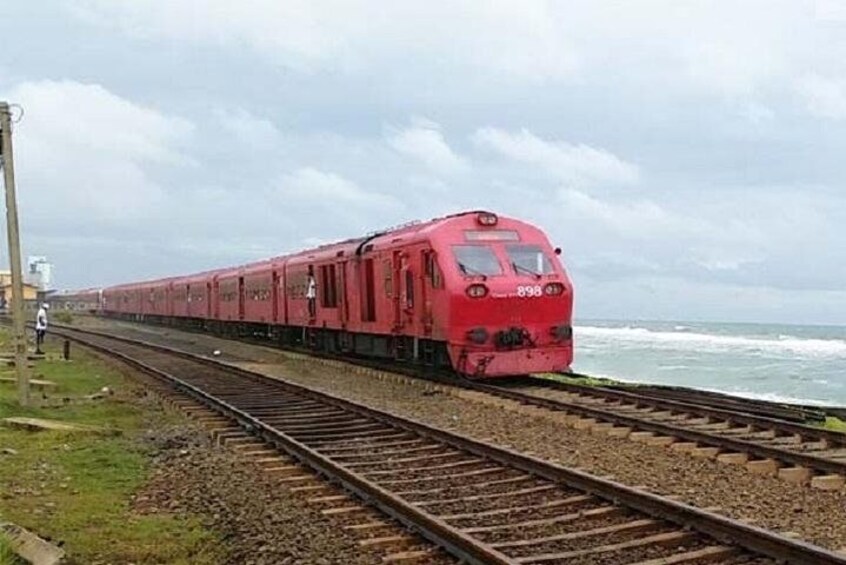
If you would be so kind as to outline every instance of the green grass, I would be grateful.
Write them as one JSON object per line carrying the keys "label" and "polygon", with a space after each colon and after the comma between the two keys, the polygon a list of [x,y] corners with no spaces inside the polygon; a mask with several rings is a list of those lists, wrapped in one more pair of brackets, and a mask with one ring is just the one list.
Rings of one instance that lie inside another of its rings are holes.
{"label": "green grass", "polygon": [[[148,452],[139,437],[152,421],[168,421],[177,417],[152,407],[142,408],[131,400],[131,385],[118,370],[76,347],[69,362],[50,358],[37,363],[34,376],[58,383],[57,391],[50,393],[51,398],[80,397],[108,387],[116,392],[115,396],[101,401],[73,403],[54,408],[22,408],[17,405],[15,384],[0,384],[0,417],[15,416],[40,417],[119,429],[123,434],[116,437],[68,434],[57,432],[32,432],[0,428],[0,449],[11,448],[18,452],[14,455],[0,455],[0,481],[5,495],[0,500],[0,520],[8,520],[54,540],[63,540],[72,563],[104,562],[121,563],[213,563],[221,561],[221,545],[212,533],[202,527],[198,518],[163,515],[137,515],[130,509],[130,496],[144,484],[149,469]],[[47,353],[57,353],[60,344],[48,342]]]}
{"label": "green grass", "polygon": [[622,384],[617,381],[610,379],[597,377],[593,377],[586,375],[564,374],[558,373],[542,373],[537,375],[537,376],[560,382],[586,386],[612,386]]}
{"label": "green grass", "polygon": [[53,319],[57,322],[63,324],[72,324],[74,319],[73,315],[70,311],[61,310],[53,313]]}
{"label": "green grass", "polygon": [[13,551],[9,542],[6,537],[0,534],[0,565],[24,565],[25,562],[19,558]]}
{"label": "green grass", "polygon": [[836,417],[828,416],[825,421],[822,425],[823,428],[839,432],[846,433],[846,422]]}

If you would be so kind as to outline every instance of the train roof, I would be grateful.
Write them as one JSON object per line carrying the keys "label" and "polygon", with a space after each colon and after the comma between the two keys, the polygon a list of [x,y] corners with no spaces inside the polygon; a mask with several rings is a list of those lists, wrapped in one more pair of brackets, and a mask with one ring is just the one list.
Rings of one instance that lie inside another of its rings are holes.
{"label": "train roof", "polygon": [[422,221],[414,221],[369,233],[365,235],[323,245],[313,248],[231,267],[204,271],[199,273],[169,277],[140,282],[135,282],[107,287],[107,290],[127,290],[179,281],[190,282],[220,276],[228,277],[240,273],[256,272],[277,264],[289,263],[293,265],[321,261],[336,257],[360,255],[365,246],[381,247],[396,242],[398,237],[410,242],[428,237],[439,229],[458,219],[485,214],[494,215],[490,212],[479,210],[470,210]]}
{"label": "train roof", "polygon": [[431,219],[432,220],[410,222],[370,233],[364,236],[327,244],[315,248],[294,253],[280,258],[295,264],[304,262],[319,261],[335,257],[359,254],[364,246],[372,244],[374,248],[396,242],[397,238],[405,238],[409,241],[413,241],[416,236],[425,237],[451,222],[457,219],[482,214],[494,215],[488,211],[472,210]]}

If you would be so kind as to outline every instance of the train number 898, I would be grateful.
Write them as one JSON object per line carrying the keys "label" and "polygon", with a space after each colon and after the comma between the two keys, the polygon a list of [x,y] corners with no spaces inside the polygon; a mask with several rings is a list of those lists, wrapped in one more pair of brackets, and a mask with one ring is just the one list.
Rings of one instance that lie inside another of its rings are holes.
{"label": "train number 898", "polygon": [[543,294],[543,288],[539,285],[517,285],[517,297],[541,297]]}

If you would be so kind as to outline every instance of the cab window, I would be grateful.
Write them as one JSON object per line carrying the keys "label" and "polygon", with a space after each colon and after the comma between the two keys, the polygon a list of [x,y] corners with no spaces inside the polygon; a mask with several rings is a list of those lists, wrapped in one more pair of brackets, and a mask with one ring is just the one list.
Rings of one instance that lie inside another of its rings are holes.
{"label": "cab window", "polygon": [[470,245],[457,245],[452,248],[458,269],[463,275],[472,276],[480,275],[485,276],[498,275],[502,275],[502,268],[493,251],[490,247],[486,246]]}
{"label": "cab window", "polygon": [[438,289],[443,287],[443,282],[440,269],[435,258],[434,252],[429,251],[424,253],[424,257],[425,275],[429,278],[432,288]]}
{"label": "cab window", "polygon": [[511,266],[515,273],[519,275],[543,275],[555,273],[550,260],[540,247],[536,245],[507,245],[506,250]]}

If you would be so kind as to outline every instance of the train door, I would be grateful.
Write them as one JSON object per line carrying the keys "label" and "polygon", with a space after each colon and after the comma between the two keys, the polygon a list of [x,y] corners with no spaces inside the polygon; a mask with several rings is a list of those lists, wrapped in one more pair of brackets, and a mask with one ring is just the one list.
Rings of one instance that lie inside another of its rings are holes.
{"label": "train door", "polygon": [[339,320],[342,328],[346,329],[349,319],[349,303],[347,293],[347,261],[340,261],[337,265],[339,310]]}
{"label": "train door", "polygon": [[206,286],[206,294],[205,298],[206,302],[206,310],[205,315],[206,319],[210,319],[212,316],[212,283],[207,281]]}
{"label": "train door", "polygon": [[278,323],[279,319],[279,300],[280,280],[280,276],[277,270],[273,270],[272,273],[271,296],[272,304],[272,323]]}
{"label": "train door", "polygon": [[214,276],[212,284],[212,293],[210,296],[210,303],[212,303],[211,310],[212,308],[212,317],[217,320],[220,319],[219,288],[219,282],[217,276]]}
{"label": "train door", "polygon": [[361,298],[361,322],[376,322],[375,288],[375,282],[374,261],[371,257],[359,263]]}
{"label": "train door", "polygon": [[404,319],[404,323],[408,328],[408,332],[414,332],[414,327],[417,317],[415,313],[418,301],[416,288],[417,284],[417,270],[413,260],[415,255],[410,254],[406,254],[404,258],[403,267],[401,275],[402,293],[401,299]]}
{"label": "train door", "polygon": [[165,291],[166,309],[166,315],[171,318],[174,314],[174,307],[173,303],[174,299],[173,294],[173,283],[171,282],[167,284]]}
{"label": "train door", "polygon": [[390,287],[392,289],[391,300],[393,315],[393,327],[394,331],[400,332],[403,325],[404,287],[402,283],[406,265],[405,254],[401,251],[394,251],[392,258],[392,269],[390,275],[392,281]]}
{"label": "train door", "polygon": [[434,250],[430,249],[423,249],[421,253],[421,261],[423,273],[422,279],[419,312],[424,336],[431,336],[434,323],[433,308],[433,297],[434,293],[437,289],[442,288],[442,281]]}
{"label": "train door", "polygon": [[398,269],[395,276],[396,298],[398,317],[398,325],[407,334],[416,333],[415,324],[418,318],[416,313],[420,300],[418,289],[419,285],[417,281],[419,274],[419,270],[416,265],[414,251],[405,251],[398,256]]}
{"label": "train door", "polygon": [[406,328],[406,333],[419,335],[427,297],[425,291],[425,257],[426,249],[416,246],[404,254],[403,258],[400,283],[401,287],[401,302],[403,317],[403,323]]}
{"label": "train door", "polygon": [[288,325],[289,308],[288,297],[288,275],[286,267],[283,266],[279,273],[278,294],[279,302],[278,306],[279,318],[279,324]]}
{"label": "train door", "polygon": [[238,278],[238,312],[239,320],[244,320],[245,316],[245,308],[246,294],[244,277],[242,276]]}
{"label": "train door", "polygon": [[193,306],[192,285],[188,283],[185,287],[185,315],[190,318],[195,316],[195,309],[197,309]]}

